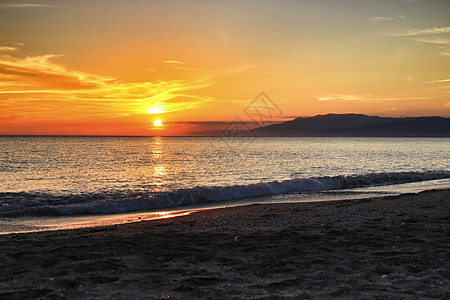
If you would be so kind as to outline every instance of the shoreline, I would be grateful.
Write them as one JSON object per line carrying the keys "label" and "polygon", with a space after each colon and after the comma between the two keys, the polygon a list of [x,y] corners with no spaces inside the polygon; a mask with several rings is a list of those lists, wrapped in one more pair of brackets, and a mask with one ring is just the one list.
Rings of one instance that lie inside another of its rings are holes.
{"label": "shoreline", "polygon": [[5,271],[0,276],[0,296],[9,299],[28,297],[115,298],[209,298],[213,297],[228,298],[302,297],[307,298],[360,298],[375,297],[450,298],[449,286],[450,226],[450,190],[433,190],[420,193],[352,200],[340,200],[325,202],[270,204],[259,204],[202,210],[184,216],[103,227],[0,235],[0,263]]}
{"label": "shoreline", "polygon": [[239,206],[244,207],[256,204],[288,204],[305,203],[347,201],[364,199],[377,197],[396,196],[403,194],[418,193],[433,190],[443,190],[450,189],[450,184],[441,180],[432,180],[419,182],[390,185],[375,186],[349,189],[280,194],[225,201],[214,201],[201,203],[191,206],[170,207],[164,210],[133,211],[120,213],[103,214],[81,215],[41,216],[25,216],[16,218],[12,217],[0,218],[0,235],[19,233],[28,233],[48,231],[89,228],[103,226],[111,226],[130,223],[184,216],[200,211],[226,208]]}

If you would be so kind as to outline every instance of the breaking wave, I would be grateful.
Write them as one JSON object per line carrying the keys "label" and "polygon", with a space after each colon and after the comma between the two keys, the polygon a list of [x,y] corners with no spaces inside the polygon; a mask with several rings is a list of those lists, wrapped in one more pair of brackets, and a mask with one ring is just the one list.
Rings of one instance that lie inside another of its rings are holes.
{"label": "breaking wave", "polygon": [[62,196],[40,193],[0,193],[0,217],[45,216],[106,214],[159,209],[187,206],[208,202],[236,200],[247,198],[312,191],[322,191],[364,187],[396,184],[450,178],[450,171],[429,171],[423,172],[373,173],[372,174],[343,176],[302,178],[280,181],[263,182],[246,185],[218,186],[206,187],[196,187],[189,189],[183,189],[160,193],[117,193],[113,194],[109,193]]}

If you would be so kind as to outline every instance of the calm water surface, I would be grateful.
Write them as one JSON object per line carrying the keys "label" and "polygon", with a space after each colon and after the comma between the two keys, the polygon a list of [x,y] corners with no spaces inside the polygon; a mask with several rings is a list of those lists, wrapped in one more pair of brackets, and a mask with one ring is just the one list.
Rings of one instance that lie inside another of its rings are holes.
{"label": "calm water surface", "polygon": [[197,137],[0,137],[0,192],[40,192],[61,195],[85,193],[136,191],[164,191],[201,186],[245,185],[254,183],[298,178],[394,172],[450,170],[450,139],[427,138],[242,138],[237,140]]}

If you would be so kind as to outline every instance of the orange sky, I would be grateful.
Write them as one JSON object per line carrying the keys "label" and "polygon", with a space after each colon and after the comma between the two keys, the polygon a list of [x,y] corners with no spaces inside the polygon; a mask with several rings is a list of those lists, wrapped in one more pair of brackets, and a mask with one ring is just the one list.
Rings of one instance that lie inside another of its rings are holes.
{"label": "orange sky", "polygon": [[[117,135],[182,135],[219,129],[235,119],[251,121],[244,110],[263,90],[282,111],[281,117],[273,116],[271,121],[283,121],[294,117],[330,113],[358,113],[387,116],[422,116],[437,115],[450,117],[450,2],[429,0],[349,1],[122,1],[116,0],[70,1],[21,1],[5,0],[0,5],[0,134]],[[164,125],[158,128],[153,125],[155,119],[161,119]]]}

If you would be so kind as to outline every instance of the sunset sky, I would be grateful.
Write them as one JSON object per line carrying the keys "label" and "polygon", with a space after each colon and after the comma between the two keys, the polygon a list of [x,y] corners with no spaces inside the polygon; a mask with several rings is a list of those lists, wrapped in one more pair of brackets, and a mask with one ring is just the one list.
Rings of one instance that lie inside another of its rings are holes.
{"label": "sunset sky", "polygon": [[[282,117],[273,118],[274,122],[291,119],[296,116],[309,116],[328,113],[359,113],[384,116],[450,116],[450,1],[419,0],[265,1],[145,1],[95,0],[21,1],[1,0],[0,5],[0,134],[134,135],[182,135],[214,130],[237,118],[251,122],[244,110],[262,90],[282,110]],[[158,127],[153,124],[158,118],[163,126]]]}

